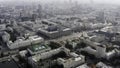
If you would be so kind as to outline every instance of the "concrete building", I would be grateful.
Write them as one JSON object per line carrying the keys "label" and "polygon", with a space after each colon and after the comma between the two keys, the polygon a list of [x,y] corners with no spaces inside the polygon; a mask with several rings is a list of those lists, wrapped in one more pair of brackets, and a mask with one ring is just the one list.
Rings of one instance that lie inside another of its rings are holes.
{"label": "concrete building", "polygon": [[38,33],[43,35],[49,38],[57,38],[62,36],[69,35],[73,32],[72,31],[71,29],[57,24],[53,22],[47,20],[43,20],[42,22],[41,20],[41,26],[42,24],[41,28],[38,29]]}
{"label": "concrete building", "polygon": [[96,64],[96,67],[99,68],[114,68],[112,67],[107,65],[102,62],[100,62]]}
{"label": "concrete building", "polygon": [[19,39],[14,42],[10,41],[7,43],[8,48],[11,49],[16,49],[17,48],[29,46],[29,45],[39,43],[43,41],[43,38],[38,36],[33,36],[29,37],[27,40],[21,39]]}
{"label": "concrete building", "polygon": [[0,24],[0,31],[3,30],[7,29],[6,28],[6,24]]}
{"label": "concrete building", "polygon": [[120,51],[118,49],[114,49],[107,52],[107,47],[104,45],[100,45],[102,44],[93,42],[91,41],[90,43],[90,40],[86,40],[86,42],[84,39],[84,44],[85,42],[88,46],[84,48],[81,49],[81,51],[84,51],[88,53],[93,55],[98,58],[106,58],[108,60],[114,56],[117,55],[115,56],[119,56]]}
{"label": "concrete building", "polygon": [[6,32],[3,32],[1,36],[3,41],[4,42],[8,42],[10,38],[10,34]]}
{"label": "concrete building", "polygon": [[87,64],[82,64],[84,65],[81,65],[75,68],[89,68],[91,67],[87,66]]}
{"label": "concrete building", "polygon": [[80,55],[74,56],[76,55],[72,54],[74,57],[68,58],[69,59],[63,58],[58,58],[57,61],[58,64],[63,66],[63,68],[73,68],[78,66],[84,63],[85,61],[85,60],[84,56]]}
{"label": "concrete building", "polygon": [[66,28],[62,30],[59,30],[51,31],[39,29],[39,33],[40,33],[48,37],[49,38],[57,38],[63,36],[69,35],[73,32],[72,31],[70,28]]}
{"label": "concrete building", "polygon": [[[51,62],[53,61],[48,58],[50,58],[55,55],[63,51],[67,54],[69,54],[70,51],[67,49],[62,47],[60,48],[48,51],[43,53],[37,54],[28,58],[28,61],[30,65],[32,65],[33,68],[41,68],[41,67],[45,68],[47,65],[47,67],[51,65],[50,64],[53,64]],[[40,65],[42,62],[42,60],[46,61],[47,58],[48,61],[44,63],[47,63],[42,66]],[[49,61],[50,61],[50,62],[49,63]]]}
{"label": "concrete building", "polygon": [[27,49],[31,55],[42,53],[48,51],[52,49],[46,44],[37,43],[39,44],[34,44]]}
{"label": "concrete building", "polygon": [[[60,48],[52,50],[39,54],[37,54],[31,57],[29,57],[29,64],[31,64],[33,68],[40,68],[40,64],[44,62],[41,61],[50,60],[50,56],[51,57],[55,55],[60,53],[61,52],[65,52],[68,57],[63,57],[65,58],[60,57],[56,57],[58,58],[50,61],[52,62],[53,61],[59,65],[61,66],[62,64],[62,67],[66,68],[75,67],[80,65],[85,62],[85,60],[84,56],[76,54],[77,53],[69,53],[71,52],[67,49],[63,47],[60,47]],[[48,62],[45,64],[43,65],[48,65],[49,67]],[[55,58],[54,56],[53,58]]]}

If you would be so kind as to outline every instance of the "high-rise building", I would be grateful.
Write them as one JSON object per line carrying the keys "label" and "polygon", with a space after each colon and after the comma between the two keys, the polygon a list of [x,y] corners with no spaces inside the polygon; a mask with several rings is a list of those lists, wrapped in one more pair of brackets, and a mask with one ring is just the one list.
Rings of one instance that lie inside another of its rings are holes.
{"label": "high-rise building", "polygon": [[37,11],[39,16],[37,16],[41,18],[42,16],[42,7],[39,3]]}

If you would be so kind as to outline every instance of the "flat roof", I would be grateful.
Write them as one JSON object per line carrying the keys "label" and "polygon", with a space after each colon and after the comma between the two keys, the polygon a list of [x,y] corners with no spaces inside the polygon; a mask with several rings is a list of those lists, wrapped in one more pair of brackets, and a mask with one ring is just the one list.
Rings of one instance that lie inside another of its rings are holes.
{"label": "flat roof", "polygon": [[34,44],[28,48],[30,49],[30,50],[34,52],[40,51],[46,49],[50,48],[49,47],[48,45],[39,43],[38,44]]}

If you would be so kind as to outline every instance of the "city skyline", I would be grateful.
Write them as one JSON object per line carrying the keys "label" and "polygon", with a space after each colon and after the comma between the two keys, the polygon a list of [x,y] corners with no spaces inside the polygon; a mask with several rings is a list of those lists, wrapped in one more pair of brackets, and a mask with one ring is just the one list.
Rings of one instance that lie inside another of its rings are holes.
{"label": "city skyline", "polygon": [[[75,1],[79,2],[80,3],[96,3],[97,5],[97,3],[110,4],[118,4],[119,5],[120,4],[120,0],[113,0],[115,1],[111,0],[70,0],[74,2]],[[59,0],[61,1],[55,0],[19,0],[21,1],[15,0],[0,0],[0,2],[41,2],[45,3],[50,2],[61,2],[70,1],[68,0]]]}

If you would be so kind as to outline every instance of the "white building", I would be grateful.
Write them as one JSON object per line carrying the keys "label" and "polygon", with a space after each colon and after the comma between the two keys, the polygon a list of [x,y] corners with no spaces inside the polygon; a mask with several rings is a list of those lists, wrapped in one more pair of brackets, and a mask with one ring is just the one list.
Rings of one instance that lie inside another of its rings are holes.
{"label": "white building", "polygon": [[0,24],[0,30],[5,30],[6,29],[6,25],[4,24]]}
{"label": "white building", "polygon": [[38,32],[50,38],[55,38],[63,36],[69,35],[73,32],[72,31],[70,28],[66,28],[62,30],[52,31],[50,32],[46,30],[41,29],[37,30],[40,31]]}
{"label": "white building", "polygon": [[59,58],[57,59],[57,63],[61,65],[63,65],[64,68],[75,68],[75,67],[80,65],[84,63],[85,61],[84,56],[80,55],[77,55],[79,56],[68,58],[69,59]]}
{"label": "white building", "polygon": [[100,62],[96,64],[96,67],[99,68],[112,68],[114,67],[108,66],[105,64],[101,62]]}
{"label": "white building", "polygon": [[[105,45],[96,44],[93,42],[91,40],[91,43],[89,39],[89,42],[87,39],[86,43],[88,46],[84,48],[81,49],[81,51],[85,51],[86,52],[93,55],[98,58],[106,58],[108,60],[114,56],[119,56],[120,54],[120,50],[116,49],[114,49],[108,52],[106,51],[107,47],[106,49]],[[84,42],[85,44],[85,41]]]}
{"label": "white building", "polygon": [[89,68],[91,67],[87,66],[87,64],[82,64],[84,65],[81,65],[75,68]]}
{"label": "white building", "polygon": [[2,39],[4,42],[8,42],[10,38],[10,35],[6,32],[4,32],[2,36]]}
{"label": "white building", "polygon": [[26,40],[22,39],[19,39],[14,42],[10,41],[7,43],[8,48],[10,49],[14,49],[22,47],[29,46],[29,45],[39,43],[43,41],[44,39],[42,37],[36,36],[32,36],[30,37]]}
{"label": "white building", "polygon": [[[37,54],[28,58],[28,61],[30,65],[32,65],[33,68],[39,68],[39,64],[43,62],[40,62],[40,60],[44,60],[49,58],[52,57],[52,56],[57,54],[63,51],[67,54],[67,53],[71,52],[67,49],[65,48],[63,48],[62,47],[57,49],[52,50],[42,53]],[[51,62],[52,62],[52,61],[51,60]]]}

